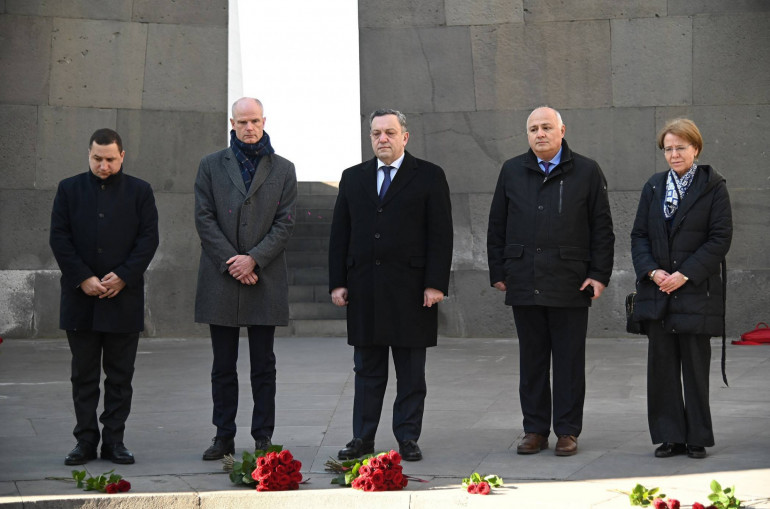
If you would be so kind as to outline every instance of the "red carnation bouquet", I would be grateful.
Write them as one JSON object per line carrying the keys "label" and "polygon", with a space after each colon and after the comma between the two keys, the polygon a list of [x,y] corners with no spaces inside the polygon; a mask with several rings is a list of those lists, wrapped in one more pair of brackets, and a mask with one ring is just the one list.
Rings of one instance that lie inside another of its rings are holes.
{"label": "red carnation bouquet", "polygon": [[289,450],[283,450],[279,452],[270,452],[257,458],[256,462],[256,466],[251,475],[252,479],[258,482],[257,491],[274,491],[297,490],[302,479],[302,475],[300,472],[301,462],[295,459]]}
{"label": "red carnation bouquet", "polygon": [[326,469],[341,474],[332,480],[332,484],[337,484],[343,486],[349,486],[364,491],[387,491],[400,490],[407,486],[410,477],[403,474],[401,462],[401,455],[392,449],[391,451],[370,455],[357,459],[340,462],[332,459],[326,463]]}

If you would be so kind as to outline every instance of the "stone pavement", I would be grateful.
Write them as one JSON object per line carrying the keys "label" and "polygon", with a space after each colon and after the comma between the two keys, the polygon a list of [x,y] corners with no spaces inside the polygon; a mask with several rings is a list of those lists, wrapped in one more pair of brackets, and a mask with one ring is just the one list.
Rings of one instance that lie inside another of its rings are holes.
{"label": "stone pavement", "polygon": [[[64,455],[75,445],[71,432],[74,423],[69,378],[69,352],[66,340],[7,340],[0,347],[0,508],[143,507],[185,508],[274,507],[357,507],[428,508],[461,507],[618,508],[631,507],[622,491],[629,491],[636,483],[657,487],[686,505],[706,500],[712,478],[737,489],[738,498],[750,501],[750,507],[770,509],[770,346],[728,346],[729,387],[725,387],[719,374],[719,341],[713,340],[711,403],[717,444],[702,461],[681,457],[655,460],[647,429],[645,380],[646,338],[590,339],[587,350],[587,392],[584,427],[576,457],[555,458],[552,447],[535,456],[518,456],[514,449],[523,432],[518,397],[518,345],[516,340],[443,338],[428,354],[428,393],[421,445],[425,460],[405,464],[405,473],[424,479],[426,483],[411,482],[403,492],[364,493],[329,485],[332,475],[324,471],[324,462],[350,439],[353,390],[352,351],[343,338],[278,338],[275,343],[278,360],[277,425],[273,441],[291,450],[302,462],[306,482],[295,492],[261,493],[232,486],[218,462],[204,462],[199,458],[213,436],[209,376],[211,354],[208,340],[176,338],[141,339],[136,367],[134,402],[124,441],[137,457],[136,465],[120,466],[98,459],[87,464],[88,471],[95,475],[114,469],[133,484],[130,494],[109,496],[79,491],[72,483],[46,478],[69,476],[73,468],[63,465]],[[239,428],[235,453],[254,446],[248,431],[250,407],[246,342],[242,340]],[[459,488],[460,479],[475,471],[503,476],[506,486],[487,497],[469,495]],[[389,386],[376,446],[379,451],[398,447],[390,429],[393,388]]]}

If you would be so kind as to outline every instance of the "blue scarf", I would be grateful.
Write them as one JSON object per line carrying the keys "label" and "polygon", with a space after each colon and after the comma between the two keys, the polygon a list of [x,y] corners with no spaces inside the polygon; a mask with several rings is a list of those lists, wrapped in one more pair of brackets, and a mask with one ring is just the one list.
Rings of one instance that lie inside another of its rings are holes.
{"label": "blue scarf", "polygon": [[252,144],[244,143],[236,137],[235,130],[230,130],[230,147],[239,163],[244,184],[248,192],[260,161],[263,156],[275,153],[275,151],[271,145],[268,133],[263,131],[263,135],[257,143]]}
{"label": "blue scarf", "polygon": [[674,217],[678,208],[680,202],[685,195],[694,178],[697,169],[697,165],[694,161],[692,167],[680,179],[677,174],[673,169],[669,170],[666,186],[666,192],[663,205],[664,217],[668,220]]}

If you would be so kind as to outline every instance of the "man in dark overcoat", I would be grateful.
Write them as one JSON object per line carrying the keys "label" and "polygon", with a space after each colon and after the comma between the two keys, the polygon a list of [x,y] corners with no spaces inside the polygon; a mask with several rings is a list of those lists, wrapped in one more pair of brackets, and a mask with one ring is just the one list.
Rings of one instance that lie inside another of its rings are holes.
{"label": "man in dark overcoat", "polygon": [[[125,424],[131,408],[133,375],[139,335],[144,328],[144,274],[159,244],[158,215],[152,190],[147,182],[123,173],[122,163],[125,155],[120,136],[112,129],[98,129],[89,141],[89,171],[61,181],[58,187],[51,216],[50,245],[61,271],[60,328],[65,329],[72,354],[71,378],[76,420],[74,432],[78,445],[65,457],[65,465],[80,465],[94,458],[101,438],[101,457],[120,464],[134,464],[134,456],[123,444]],[[100,362],[104,369],[104,409],[99,419],[104,427],[100,434],[96,413],[99,401],[101,369]]]}
{"label": "man in dark overcoat", "polygon": [[297,185],[294,164],[275,153],[265,126],[262,102],[253,98],[241,98],[232,105],[230,147],[206,156],[201,160],[195,184],[195,222],[202,246],[199,267],[195,306],[195,322],[209,324],[213,353],[213,362],[211,375],[213,408],[212,422],[216,427],[216,435],[203,455],[203,460],[216,460],[234,452],[238,398],[237,362],[240,327],[246,327],[249,341],[251,386],[254,405],[251,422],[251,434],[255,442],[255,450],[265,450],[270,446],[275,422],[276,362],[273,349],[275,326],[289,324],[288,285],[285,250],[294,226]]}
{"label": "man in dark overcoat", "polygon": [[438,303],[447,295],[452,256],[453,234],[449,188],[443,170],[434,164],[414,157],[404,150],[409,138],[404,115],[394,110],[377,110],[370,115],[370,135],[375,158],[345,170],[342,175],[331,228],[329,260],[331,298],[336,306],[347,306],[348,343],[354,347],[355,392],[353,414],[353,438],[338,454],[340,459],[354,458],[374,451],[374,440],[380,417],[387,383],[389,348],[392,353],[397,377],[397,394],[393,409],[393,429],[402,457],[409,461],[421,460],[422,454],[417,442],[420,436],[426,391],[425,372],[426,348],[437,344]]}
{"label": "man in dark overcoat", "polygon": [[[520,397],[525,435],[517,447],[518,454],[533,454],[547,448],[551,419],[557,439],[555,455],[568,456],[577,453],[577,438],[581,432],[585,391],[585,348],[589,305],[600,297],[610,279],[613,264],[614,238],[606,181],[598,163],[572,151],[564,139],[565,127],[558,112],[552,108],[540,107],[532,112],[527,121],[527,135],[531,150],[505,162],[502,167],[490,209],[487,241],[490,281],[495,288],[506,292],[505,303],[512,306],[520,347]],[[551,356],[553,360],[553,395],[550,382]]]}

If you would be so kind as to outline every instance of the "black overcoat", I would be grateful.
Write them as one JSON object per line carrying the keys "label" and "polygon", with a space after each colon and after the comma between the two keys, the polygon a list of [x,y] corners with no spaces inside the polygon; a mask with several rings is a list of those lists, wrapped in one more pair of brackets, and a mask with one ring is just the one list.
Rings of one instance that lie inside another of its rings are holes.
{"label": "black overcoat", "polygon": [[450,194],[444,171],[437,165],[415,158],[406,151],[404,159],[381,203],[377,194],[377,158],[344,170],[341,179],[331,227],[329,259],[329,291],[339,287],[347,287],[349,304],[347,309],[348,343],[356,346],[385,345],[403,347],[428,347],[437,345],[438,310],[436,304],[430,308],[422,307],[424,288],[435,288],[447,295],[452,257],[453,235]]}
{"label": "black overcoat", "polygon": [[[686,333],[716,336],[722,334],[724,307],[720,264],[728,252],[732,237],[732,222],[731,207],[725,179],[709,165],[699,165],[695,177],[680,204],[668,234],[663,208],[668,170],[653,175],[643,187],[631,236],[633,264],[636,273],[637,291],[634,313],[637,320],[663,320],[664,329],[671,333]],[[690,279],[670,295],[660,291],[655,283],[649,279],[648,274],[653,269],[663,269],[670,273],[679,271]]]}
{"label": "black overcoat", "polygon": [[505,281],[507,288],[505,304],[518,306],[533,305],[560,307],[586,307],[591,305],[590,295],[578,289],[588,277],[608,285],[613,268],[614,236],[606,180],[598,164],[594,161],[571,151],[563,139],[560,163],[546,176],[532,150],[506,161],[502,166],[490,209],[487,240],[490,283]]}
{"label": "black overcoat", "polygon": [[[159,244],[158,215],[152,190],[147,182],[123,173],[123,170],[103,180],[88,171],[61,181],[55,197],[51,216],[50,245],[61,271],[60,328],[66,330],[87,330],[116,333],[130,333],[142,331],[144,327],[144,274]],[[101,298],[86,295],[79,286],[81,282],[93,276],[101,278],[112,271],[127,284],[115,298]]]}

